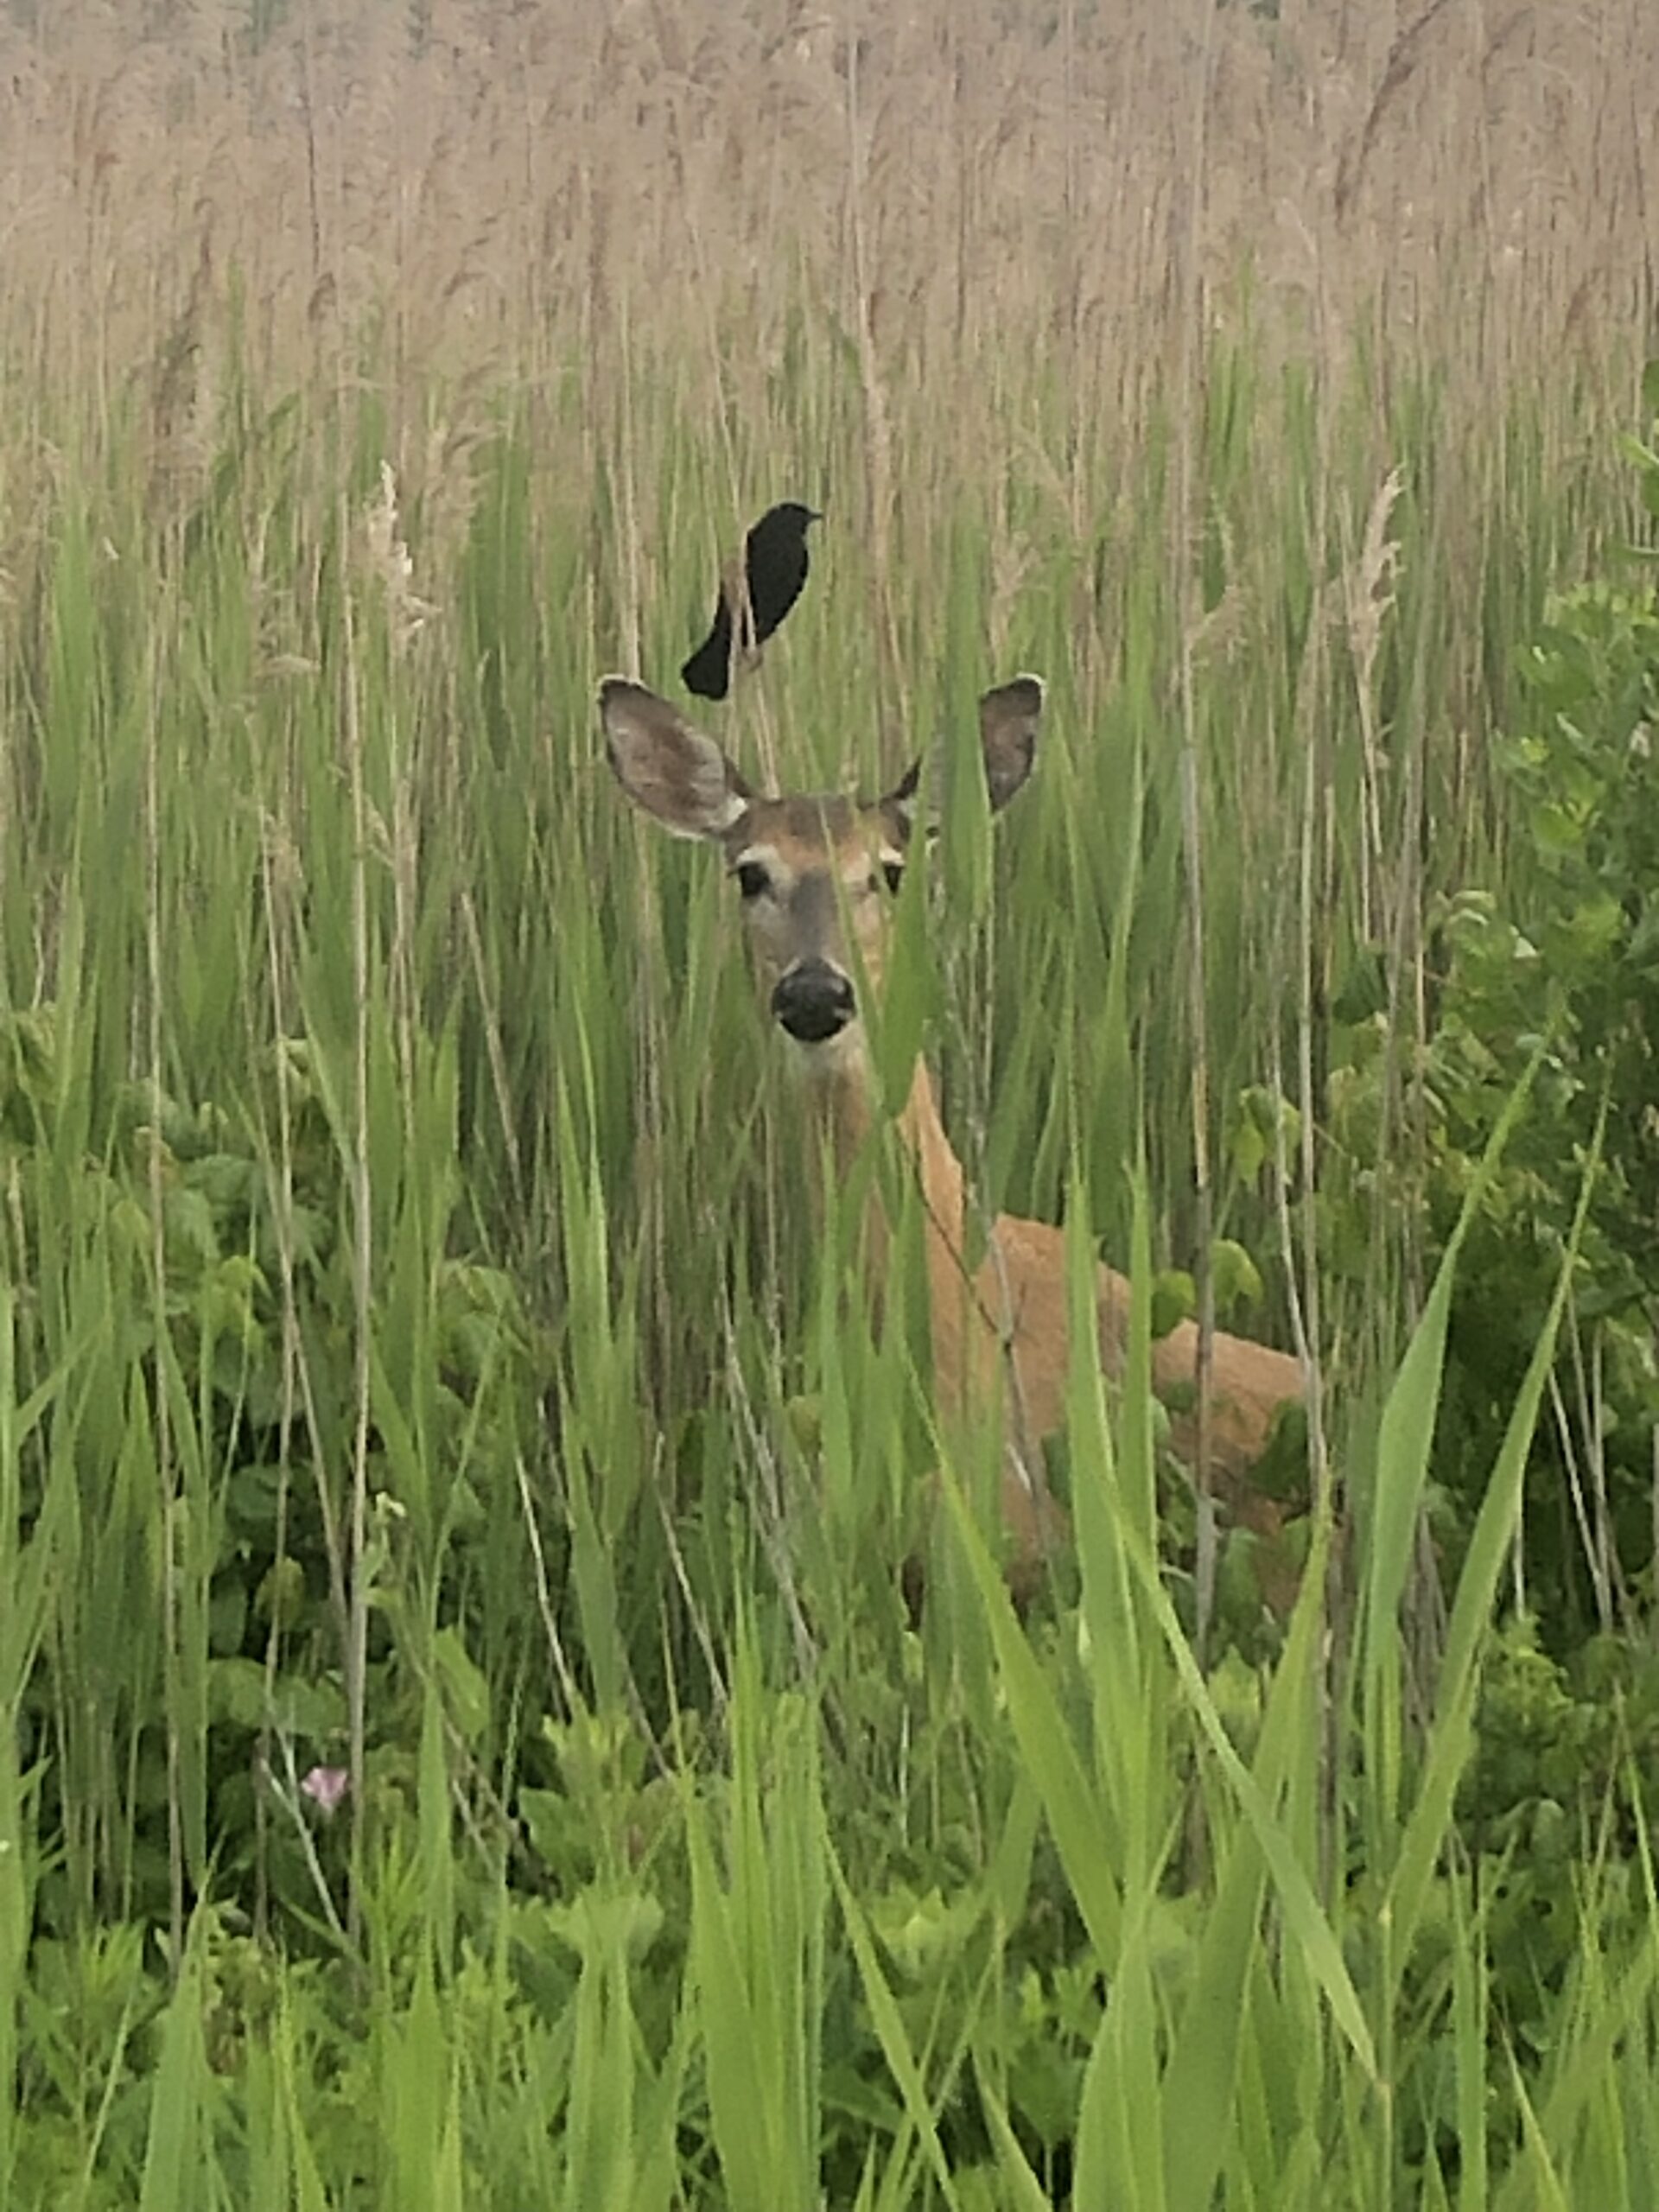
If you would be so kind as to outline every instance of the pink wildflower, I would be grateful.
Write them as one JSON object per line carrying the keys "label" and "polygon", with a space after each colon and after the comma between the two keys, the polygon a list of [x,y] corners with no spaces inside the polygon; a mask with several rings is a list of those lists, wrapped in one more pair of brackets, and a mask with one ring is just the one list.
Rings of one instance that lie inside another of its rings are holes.
{"label": "pink wildflower", "polygon": [[302,1779],[299,1785],[302,1794],[309,1798],[325,1816],[332,1816],[346,1796],[350,1781],[349,1771],[344,1769],[318,1765],[313,1767]]}

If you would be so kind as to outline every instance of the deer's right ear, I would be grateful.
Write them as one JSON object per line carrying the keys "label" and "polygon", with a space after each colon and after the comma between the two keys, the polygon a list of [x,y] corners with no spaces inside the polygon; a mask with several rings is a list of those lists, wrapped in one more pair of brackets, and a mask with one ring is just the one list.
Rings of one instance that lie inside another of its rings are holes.
{"label": "deer's right ear", "polygon": [[667,702],[629,679],[613,677],[601,683],[599,702],[612,767],[628,797],[675,835],[689,838],[718,839],[739,820],[753,796],[751,789],[719,747],[691,725]]}
{"label": "deer's right ear", "polygon": [[[999,812],[1022,787],[1031,773],[1043,711],[1045,688],[1041,678],[1027,673],[985,693],[979,702],[982,761],[991,812]],[[882,804],[896,817],[906,835],[937,833],[944,813],[944,782],[950,759],[942,744],[938,746],[915,762]]]}

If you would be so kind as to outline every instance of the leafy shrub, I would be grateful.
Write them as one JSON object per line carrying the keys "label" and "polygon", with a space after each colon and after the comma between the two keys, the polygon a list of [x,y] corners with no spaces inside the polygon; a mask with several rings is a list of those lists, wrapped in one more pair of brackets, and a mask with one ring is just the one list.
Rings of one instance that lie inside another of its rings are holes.
{"label": "leafy shrub", "polygon": [[[1357,1165],[1332,1180],[1324,1217],[1328,1255],[1357,1281],[1365,1281],[1380,1196],[1387,1216],[1427,1230],[1430,1250],[1442,1249],[1500,1114],[1535,1056],[1535,1078],[1459,1268],[1437,1452],[1435,1530],[1452,1568],[1490,1468],[1493,1440],[1532,1352],[1559,1269],[1583,1169],[1605,1115],[1602,1160],[1579,1259],[1551,1420],[1541,1427],[1530,1468],[1524,1593],[1548,1649],[1571,1653],[1590,1630],[1613,1627],[1630,1599],[1652,1588],[1654,1424],[1659,1410],[1659,600],[1634,556],[1629,582],[1584,583],[1557,598],[1522,664],[1525,721],[1497,758],[1517,837],[1502,895],[1473,887],[1439,899],[1431,914],[1428,1026],[1419,1052],[1397,1071],[1383,1011],[1351,1001],[1333,1054],[1329,1102],[1333,1156]],[[1400,1080],[1419,1142],[1380,1147],[1387,1084]],[[1659,516],[1659,452],[1630,443],[1643,505]],[[1649,374],[1648,398],[1659,410],[1659,377]]]}
{"label": "leafy shrub", "polygon": [[[166,1715],[183,1712],[202,1732],[184,1793],[200,1825],[186,1837],[192,1878],[251,1908],[258,1894],[309,1916],[319,1900],[295,1822],[327,1822],[299,1786],[307,1772],[345,1767],[348,1708],[342,1662],[358,1322],[346,1180],[305,1046],[284,1046],[291,1134],[285,1171],[263,1154],[254,1130],[207,1103],[194,1109],[134,1084],[111,1101],[101,1154],[66,1154],[58,1135],[66,1058],[52,1007],[9,1016],[0,1032],[0,1156],[9,1188],[4,1273],[16,1284],[19,1390],[53,1398],[19,1462],[22,1525],[46,1566],[52,1613],[20,1706],[25,1755],[42,1753],[42,1823],[67,1846],[40,1888],[40,1923],[67,1936],[89,1902],[162,1921],[169,1881]],[[537,1419],[548,1357],[507,1276],[440,1250],[409,1343],[391,1342],[397,1311],[376,1330],[373,1418],[367,1434],[369,1605],[366,1802],[410,1796],[426,1675],[435,1673],[458,1741],[480,1753],[490,1723],[490,1693],[467,1652],[504,1549],[501,1522],[520,1525],[515,1456]],[[172,1558],[162,1550],[156,1465],[163,1415],[176,1468]],[[163,1584],[174,1580],[178,1658],[168,1659]],[[270,1789],[291,1817],[262,1824],[254,1800]]]}

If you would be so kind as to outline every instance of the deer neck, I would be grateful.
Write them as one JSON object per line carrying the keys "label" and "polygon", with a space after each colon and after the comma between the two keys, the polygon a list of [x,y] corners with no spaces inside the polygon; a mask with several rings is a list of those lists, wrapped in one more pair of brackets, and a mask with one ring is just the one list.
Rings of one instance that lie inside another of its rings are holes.
{"label": "deer neck", "polygon": [[[1052,1539],[1054,1508],[1041,1492],[1040,1463],[1029,1447],[1029,1408],[1020,1373],[1013,1361],[1013,1314],[1002,1261],[989,1258],[970,1274],[964,1250],[967,1197],[965,1172],[945,1133],[930,1075],[918,1059],[904,1107],[895,1118],[895,1129],[912,1164],[922,1211],[935,1404],[955,1418],[976,1404],[992,1404],[1000,1388],[1011,1452],[1004,1460],[1004,1510],[1020,1541],[1040,1552]],[[819,1093],[819,1108],[843,1187],[869,1142],[879,1109],[867,1070],[856,1064],[842,1067]],[[863,1225],[864,1281],[873,1319],[881,1313],[892,1231],[878,1179],[874,1179]]]}
{"label": "deer neck", "polygon": [[929,1071],[918,1058],[905,1108],[899,1117],[899,1131],[916,1164],[925,1206],[930,1242],[939,1241],[947,1245],[953,1265],[959,1258],[963,1237],[965,1179],[963,1170],[944,1128]]}
{"label": "deer neck", "polygon": [[[943,1126],[931,1077],[925,1065],[918,1058],[906,1103],[896,1118],[896,1128],[917,1172],[925,1212],[931,1266],[947,1264],[953,1274],[959,1270],[963,1223],[964,1173]],[[879,1111],[872,1075],[861,1052],[842,1056],[810,1083],[821,1133],[830,1144],[840,1181],[845,1182],[869,1141]],[[873,1190],[867,1249],[878,1265],[885,1262],[887,1224],[878,1192]]]}

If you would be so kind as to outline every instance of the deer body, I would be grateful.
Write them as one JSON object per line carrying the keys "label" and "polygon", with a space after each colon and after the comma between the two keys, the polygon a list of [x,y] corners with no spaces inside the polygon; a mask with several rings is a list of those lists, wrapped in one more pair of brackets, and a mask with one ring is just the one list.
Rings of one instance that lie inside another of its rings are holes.
{"label": "deer body", "polygon": [[[601,690],[612,764],[631,798],[675,833],[721,844],[740,887],[772,1013],[799,1051],[808,1090],[843,1167],[868,1139],[876,1108],[852,975],[879,989],[889,900],[915,828],[920,770],[914,767],[889,797],[870,806],[844,798],[768,798],[754,794],[718,747],[644,687],[612,678]],[[918,1178],[925,1219],[934,1389],[940,1413],[959,1418],[1000,1402],[1004,1434],[1001,1500],[1014,1587],[1029,1588],[1068,1535],[1066,1516],[1045,1481],[1042,1440],[1063,1428],[1070,1357],[1064,1233],[1052,1225],[1005,1214],[990,1224],[982,1260],[969,1271],[966,1175],[943,1126],[929,1073],[919,1062],[897,1126]],[[1279,1510],[1249,1484],[1281,1405],[1302,1395],[1300,1367],[1287,1354],[1220,1332],[1212,1338],[1209,1443],[1215,1485],[1239,1520],[1268,1534],[1279,1527]],[[1020,677],[981,701],[982,741],[988,793],[998,809],[1024,784],[1033,760],[1043,694],[1036,678]],[[1103,1264],[1096,1277],[1099,1355],[1108,1373],[1122,1367],[1130,1295],[1126,1278]],[[1161,1395],[1195,1383],[1198,1332],[1189,1321],[1154,1344],[1154,1382]],[[1192,1450],[1192,1421],[1173,1421],[1177,1449]]]}

